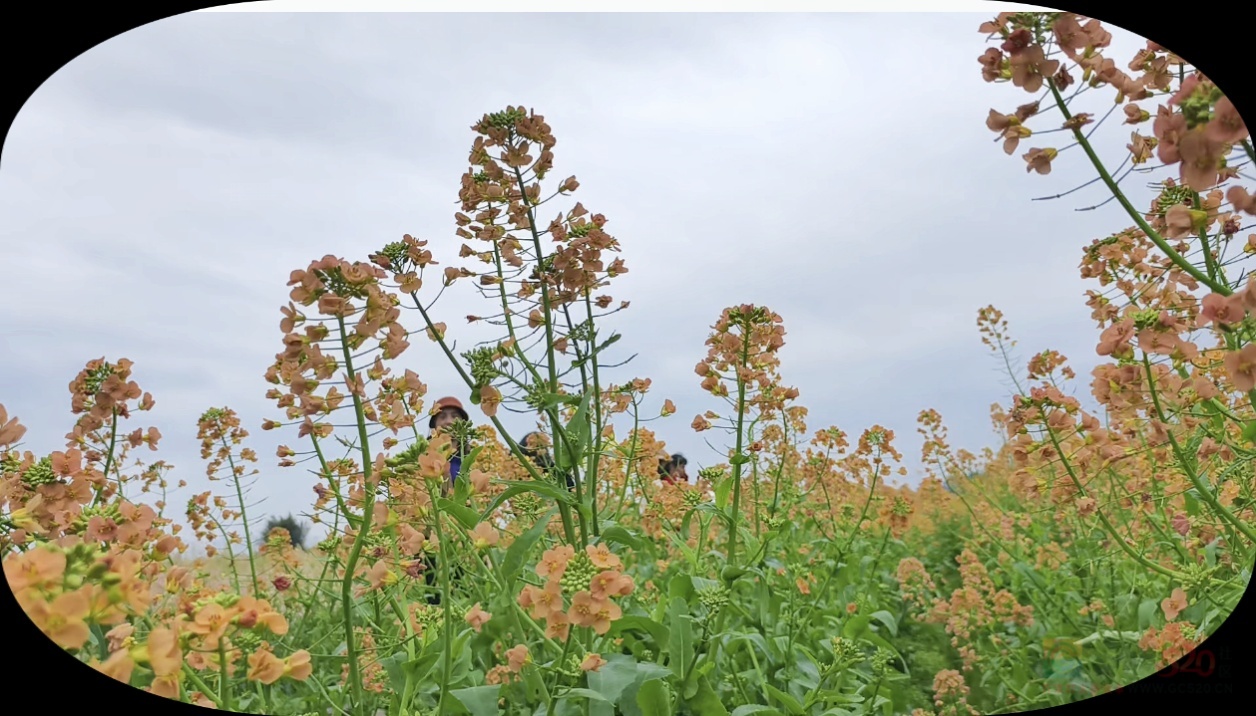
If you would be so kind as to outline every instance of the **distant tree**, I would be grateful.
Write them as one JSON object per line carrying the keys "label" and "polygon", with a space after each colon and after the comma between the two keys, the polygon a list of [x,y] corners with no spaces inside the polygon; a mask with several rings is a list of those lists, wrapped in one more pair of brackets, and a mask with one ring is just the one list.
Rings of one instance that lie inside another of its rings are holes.
{"label": "distant tree", "polygon": [[263,531],[262,540],[266,541],[273,530],[279,528],[286,530],[294,547],[304,549],[305,538],[308,533],[309,525],[298,520],[290,514],[282,518],[270,518]]}

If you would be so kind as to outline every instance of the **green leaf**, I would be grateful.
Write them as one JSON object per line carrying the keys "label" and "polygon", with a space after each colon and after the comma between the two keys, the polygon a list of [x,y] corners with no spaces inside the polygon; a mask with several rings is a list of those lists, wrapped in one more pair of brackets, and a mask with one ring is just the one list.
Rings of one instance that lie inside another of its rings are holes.
{"label": "green leaf", "polygon": [[721,480],[715,487],[715,503],[718,508],[722,510],[728,506],[730,493],[734,481],[729,477]]}
{"label": "green leaf", "polygon": [[502,575],[508,585],[512,584],[525,562],[529,553],[543,536],[554,514],[554,510],[550,510],[536,521],[534,525],[513,541],[507,549],[501,565]]}
{"label": "green leaf", "polygon": [[562,694],[558,699],[573,698],[583,698],[601,702],[605,702],[610,701],[605,696],[598,692],[587,688],[572,688]]}
{"label": "green leaf", "polygon": [[675,716],[671,707],[671,700],[664,682],[659,679],[650,679],[642,684],[636,695],[636,702],[643,716]]}
{"label": "green leaf", "polygon": [[1249,444],[1256,445],[1256,420],[1247,422],[1242,429],[1241,434],[1242,436]]}
{"label": "green leaf", "polygon": [[729,716],[728,710],[721,702],[705,676],[698,679],[696,691],[693,696],[687,699],[686,703],[696,716]]}
{"label": "green leaf", "polygon": [[497,716],[500,712],[498,704],[500,685],[487,685],[476,687],[457,689],[448,692],[453,696],[474,716]]}
{"label": "green leaf", "polygon": [[1184,492],[1183,495],[1187,514],[1191,516],[1198,516],[1200,512],[1199,502],[1197,498],[1197,491],[1193,488]]}
{"label": "green leaf", "polygon": [[552,499],[570,504],[575,504],[575,499],[572,494],[552,483],[534,480],[525,481],[507,481],[508,486],[505,491],[496,497],[480,515],[479,520],[482,521],[487,519],[503,504],[516,495],[526,492],[532,492]]}
{"label": "green leaf", "polygon": [[771,696],[782,703],[782,704],[792,716],[804,716],[805,711],[802,704],[795,697],[776,688],[764,682],[763,686]]}
{"label": "green leaf", "polygon": [[752,714],[763,714],[766,716],[781,716],[781,712],[777,709],[768,705],[758,704],[749,704],[736,707],[732,712],[730,716],[749,716]]}
{"label": "green leaf", "polygon": [[590,687],[597,692],[607,701],[613,704],[617,704],[622,694],[627,687],[637,680],[639,674],[637,661],[632,657],[624,654],[612,654],[605,657],[608,662],[598,670],[588,673],[588,682]]}
{"label": "green leaf", "polygon": [[476,458],[477,458],[484,447],[475,447],[461,463],[459,473],[456,480],[454,490],[454,501],[458,504],[464,504],[470,495],[471,487],[469,476]]}
{"label": "green leaf", "polygon": [[473,529],[480,521],[480,516],[473,510],[463,505],[460,505],[446,498],[437,498],[437,504],[438,508],[452,516],[468,530]]}
{"label": "green leaf", "polygon": [[892,636],[897,637],[897,624],[895,618],[891,613],[885,610],[881,610],[871,614],[870,616],[885,625],[890,632]]}
{"label": "green leaf", "polygon": [[1140,605],[1138,611],[1139,631],[1145,630],[1151,625],[1158,606],[1157,602],[1151,598],[1143,601]]}
{"label": "green leaf", "polygon": [[635,550],[639,550],[643,549],[643,544],[640,538],[635,535],[628,529],[618,525],[613,525],[601,530],[601,538],[604,542],[621,544]]}
{"label": "green leaf", "polygon": [[688,602],[694,598],[695,592],[691,577],[686,574],[678,574],[671,579],[669,583],[669,597],[673,599],[679,597]]}
{"label": "green leaf", "polygon": [[668,614],[670,634],[669,645],[669,664],[673,672],[683,681],[690,664],[693,660],[694,648],[694,640],[688,604],[683,597],[673,597],[669,605]]}
{"label": "green leaf", "polygon": [[[667,627],[648,617],[632,615],[623,617],[613,623],[609,635],[613,636],[628,631],[637,630],[646,632],[654,640],[656,649],[663,649],[669,642],[669,631]],[[591,675],[599,672],[591,672]],[[603,670],[608,667],[603,666]]]}
{"label": "green leaf", "polygon": [[569,440],[565,441],[560,441],[555,452],[557,467],[561,470],[569,470],[574,466],[579,464],[584,451],[588,445],[591,434],[591,428],[587,416],[591,393],[585,393],[581,398],[579,406],[568,423],[564,432]]}

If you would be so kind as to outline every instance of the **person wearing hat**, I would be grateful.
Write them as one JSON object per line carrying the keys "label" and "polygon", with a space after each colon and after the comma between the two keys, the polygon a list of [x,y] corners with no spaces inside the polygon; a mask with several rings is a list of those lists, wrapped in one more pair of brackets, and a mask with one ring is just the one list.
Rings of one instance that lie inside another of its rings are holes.
{"label": "person wearing hat", "polygon": [[[519,444],[524,455],[531,459],[536,466],[547,476],[555,478],[558,468],[545,446],[545,438],[539,431],[526,434]],[[570,492],[575,490],[575,480],[568,471],[561,471]]]}
{"label": "person wearing hat", "polygon": [[[440,398],[434,405],[435,410],[429,421],[429,439],[435,437],[439,432],[448,428],[459,420],[470,421],[469,416],[458,399],[451,396]],[[440,592],[435,589],[437,566],[435,556],[426,553],[422,558],[425,582],[432,591],[428,596],[427,602],[432,605],[440,605]],[[461,470],[462,459],[466,453],[466,443],[455,444],[455,450],[449,461],[449,480],[444,486],[442,491],[447,498]],[[461,565],[453,564],[451,577],[456,581],[464,574]]]}
{"label": "person wearing hat", "polygon": [[666,484],[688,483],[689,481],[686,469],[687,459],[681,454],[668,455],[664,450],[659,452],[659,476],[662,482]]}
{"label": "person wearing hat", "polygon": [[[435,402],[436,409],[429,421],[429,438],[433,437],[440,431],[450,426],[459,420],[470,421],[469,416],[458,399],[450,395]],[[466,451],[466,444],[455,445],[455,451],[449,461],[450,488],[461,471],[461,463]]]}

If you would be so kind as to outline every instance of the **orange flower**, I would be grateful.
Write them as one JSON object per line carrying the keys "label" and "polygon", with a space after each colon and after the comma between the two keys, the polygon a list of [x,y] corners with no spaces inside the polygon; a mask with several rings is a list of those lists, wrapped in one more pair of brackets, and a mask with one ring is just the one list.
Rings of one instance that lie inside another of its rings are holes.
{"label": "orange flower", "polygon": [[1057,150],[1053,148],[1032,148],[1023,157],[1027,164],[1026,171],[1036,171],[1040,174],[1045,175],[1050,173],[1051,169],[1051,162],[1058,154]]}
{"label": "orange flower", "polygon": [[585,671],[597,671],[608,662],[598,654],[588,654],[580,664],[580,668]]}
{"label": "orange flower", "polygon": [[586,546],[586,553],[595,567],[600,569],[619,570],[623,567],[622,563],[618,557],[612,553],[606,543],[601,543],[595,546],[591,545]]}
{"label": "orange flower", "polygon": [[547,613],[545,634],[547,638],[563,641],[567,640],[569,636],[571,623],[567,614],[560,610],[555,610]]}
{"label": "orange flower", "polygon": [[66,568],[66,555],[41,546],[28,552],[16,554],[6,559],[3,566],[5,578],[11,590],[16,594],[30,588],[43,588],[60,582]]}
{"label": "orange flower", "polygon": [[534,585],[527,585],[522,591],[519,597],[519,605],[528,609],[533,619],[545,619],[550,613],[562,610],[562,593],[561,583],[556,579],[551,579],[543,588],[539,588]]}
{"label": "orange flower", "polygon": [[1174,621],[1181,612],[1186,609],[1188,605],[1185,592],[1180,587],[1174,589],[1170,597],[1162,600],[1161,605],[1168,621]]}
{"label": "orange flower", "polygon": [[593,597],[599,599],[615,596],[626,596],[632,593],[634,586],[632,578],[617,571],[608,570],[598,573],[591,581],[590,591]]}
{"label": "orange flower", "polygon": [[180,682],[175,676],[164,676],[155,678],[148,690],[155,695],[170,699],[178,699],[180,694]]}
{"label": "orange flower", "polygon": [[477,602],[465,615],[465,620],[476,632],[480,632],[483,625],[491,619],[491,614],[482,609],[480,603]]}
{"label": "orange flower", "polygon": [[518,673],[524,666],[532,661],[530,655],[527,645],[520,644],[504,652],[508,658],[509,670],[514,673]]}
{"label": "orange flower", "polygon": [[810,595],[810,588],[808,583],[800,578],[796,580],[796,586],[799,592],[804,595]]}
{"label": "orange flower", "polygon": [[574,548],[569,545],[560,545],[560,546],[546,550],[535,568],[536,574],[542,578],[555,579],[560,579],[569,561],[574,555]]}
{"label": "orange flower", "polygon": [[482,550],[495,545],[500,541],[500,533],[490,524],[486,522],[480,522],[471,532],[472,542],[476,549]]}
{"label": "orange flower", "polygon": [[135,663],[126,649],[113,651],[107,659],[102,663],[97,660],[90,662],[91,666],[100,672],[123,683],[129,683]]}
{"label": "orange flower", "polygon": [[41,631],[61,647],[72,650],[81,648],[89,638],[90,632],[85,620],[90,612],[91,602],[84,589],[58,595],[52,602],[34,601],[27,610],[28,615]]}
{"label": "orange flower", "polygon": [[604,635],[609,629],[611,623],[622,616],[622,610],[618,605],[608,599],[596,599],[587,591],[582,590],[573,595],[570,616],[572,623],[578,626],[592,628],[598,635]]}
{"label": "orange flower", "polygon": [[303,649],[293,653],[284,660],[284,671],[285,675],[297,681],[303,681],[309,677],[312,673],[311,657],[308,651]]}
{"label": "orange flower", "polygon": [[273,684],[283,676],[285,663],[268,650],[261,649],[249,655],[248,660],[249,667],[246,678],[253,681],[259,681],[264,684]]}
{"label": "orange flower", "polygon": [[241,597],[235,608],[241,612],[236,621],[242,627],[251,629],[261,625],[277,636],[282,636],[286,634],[289,626],[285,617],[272,609],[268,602],[251,597]]}
{"label": "orange flower", "polygon": [[193,622],[188,625],[186,630],[190,633],[201,636],[203,640],[203,646],[207,649],[215,649],[220,639],[229,625],[229,616],[224,608],[216,603],[210,603],[197,612]]}
{"label": "orange flower", "polygon": [[159,677],[176,676],[182,667],[183,661],[182,651],[179,645],[177,633],[173,630],[168,628],[155,628],[149,633],[146,646],[148,664],[152,671]]}
{"label": "orange flower", "polygon": [[1256,344],[1250,344],[1237,351],[1227,352],[1224,359],[1224,364],[1229,375],[1236,388],[1243,393],[1249,391],[1256,387]]}

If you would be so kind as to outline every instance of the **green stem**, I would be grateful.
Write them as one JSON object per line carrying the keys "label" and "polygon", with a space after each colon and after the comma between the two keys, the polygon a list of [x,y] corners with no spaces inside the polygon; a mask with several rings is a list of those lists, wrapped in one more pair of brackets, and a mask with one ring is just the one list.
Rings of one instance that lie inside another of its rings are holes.
{"label": "green stem", "polygon": [[[1166,429],[1168,439],[1181,467],[1202,499],[1218,514],[1240,531],[1250,541],[1256,543],[1256,536],[1251,527],[1237,517],[1218,501],[1213,491],[1206,486],[1188,461],[1172,432]],[[1151,397],[1158,416],[1164,422],[1164,414],[1152,372],[1148,355],[1144,352],[1143,361]]]}
{"label": "green stem", "polygon": [[[346,562],[341,595],[350,683],[356,708],[362,708],[364,703],[362,682],[353,626],[354,617],[352,589],[355,569],[362,552],[373,518],[376,486],[373,481],[373,463],[370,456],[368,437],[362,399],[355,390],[351,393],[358,430],[359,444],[362,462],[364,495],[362,520],[358,528]],[[342,316],[336,316],[342,342],[342,352],[345,363],[345,368],[350,385],[356,385],[356,374],[348,346],[344,320]]]}
{"label": "green stem", "polygon": [[[1137,211],[1119,187],[1095,152],[1085,134],[1078,128],[1073,128],[1072,131],[1078,143],[1087,155],[1105,185],[1134,221],[1141,231],[1179,268],[1218,294],[1225,296],[1231,295],[1232,291],[1229,287],[1215,281],[1202,272],[1171,247],[1160,234],[1149,225],[1141,212]],[[1066,121],[1073,118],[1053,81],[1047,83],[1056,102]]]}
{"label": "green stem", "polygon": [[256,593],[258,580],[253,547],[242,488],[240,484],[240,479],[235,468],[233,457],[224,435],[220,435],[220,440],[227,453],[227,459],[238,499],[245,538],[252,582],[251,583],[251,592]]}
{"label": "green stem", "polygon": [[[743,454],[746,384],[740,369],[737,373],[738,396],[737,401],[737,432],[732,473],[733,487],[733,495],[727,556],[727,566],[735,566],[735,557],[737,538],[737,528],[740,514],[741,476],[743,462],[745,458]],[[751,328],[747,325],[743,327],[743,337],[739,368],[748,367],[751,336]]]}

